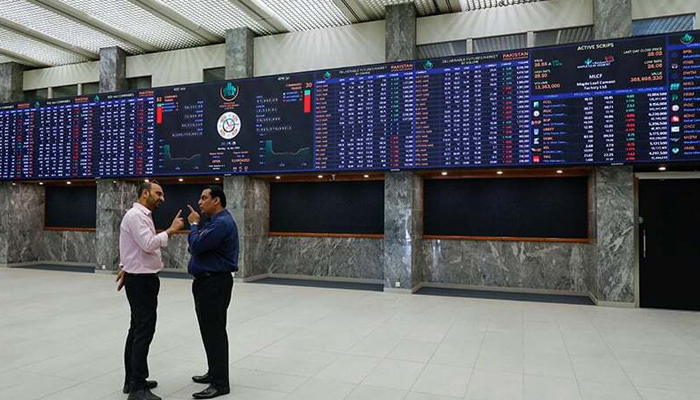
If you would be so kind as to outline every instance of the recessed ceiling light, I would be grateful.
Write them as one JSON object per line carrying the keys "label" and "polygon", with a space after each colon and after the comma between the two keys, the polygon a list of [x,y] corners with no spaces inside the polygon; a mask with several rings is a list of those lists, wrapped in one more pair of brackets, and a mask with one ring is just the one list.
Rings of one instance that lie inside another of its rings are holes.
{"label": "recessed ceiling light", "polygon": [[503,173],[503,171],[498,171],[496,172],[498,175],[502,175]]}
{"label": "recessed ceiling light", "polygon": [[667,168],[665,166],[661,166],[657,169],[660,171],[666,171]]}
{"label": "recessed ceiling light", "polygon": [[442,172],[441,173],[442,176],[446,176],[449,174],[445,171],[444,171]]}

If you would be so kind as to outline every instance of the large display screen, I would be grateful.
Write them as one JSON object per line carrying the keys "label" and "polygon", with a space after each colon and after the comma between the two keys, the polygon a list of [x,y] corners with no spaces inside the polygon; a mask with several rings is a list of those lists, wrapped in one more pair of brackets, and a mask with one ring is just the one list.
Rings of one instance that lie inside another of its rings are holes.
{"label": "large display screen", "polygon": [[617,165],[639,163],[700,162],[700,31],[641,37],[317,71],[219,82],[0,105],[0,179],[32,179],[305,172],[560,165]]}

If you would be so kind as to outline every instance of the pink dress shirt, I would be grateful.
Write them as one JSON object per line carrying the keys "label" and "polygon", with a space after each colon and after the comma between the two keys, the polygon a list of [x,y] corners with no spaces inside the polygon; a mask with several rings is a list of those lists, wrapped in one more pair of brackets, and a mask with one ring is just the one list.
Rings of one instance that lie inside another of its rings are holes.
{"label": "pink dress shirt", "polygon": [[168,236],[166,232],[156,234],[154,223],[149,209],[138,203],[134,203],[132,208],[126,213],[121,223],[120,228],[119,251],[120,249],[120,264],[125,272],[133,274],[137,274],[158,273],[163,267],[160,248],[167,246]]}

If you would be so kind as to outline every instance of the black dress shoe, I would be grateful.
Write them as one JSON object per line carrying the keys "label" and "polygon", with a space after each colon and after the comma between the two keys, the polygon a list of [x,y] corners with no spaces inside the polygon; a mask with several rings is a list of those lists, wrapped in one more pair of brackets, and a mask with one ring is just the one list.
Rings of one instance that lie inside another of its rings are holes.
{"label": "black dress shoe", "polygon": [[230,393],[230,388],[220,388],[213,386],[215,385],[210,385],[208,388],[200,392],[192,394],[193,398],[198,399],[209,399],[228,394]]}
{"label": "black dress shoe", "polygon": [[207,372],[206,374],[199,376],[192,376],[192,380],[196,383],[205,384],[209,384],[212,382],[211,378]]}
{"label": "black dress shoe", "polygon": [[[148,381],[147,379],[146,383],[147,385],[147,389],[152,389],[156,388],[158,384],[157,381]],[[128,394],[129,392],[129,383],[125,383],[123,388],[123,392],[124,394]]]}
{"label": "black dress shoe", "polygon": [[126,400],[162,400],[162,398],[152,393],[149,389],[144,389],[146,390],[140,390],[129,393],[128,399]]}

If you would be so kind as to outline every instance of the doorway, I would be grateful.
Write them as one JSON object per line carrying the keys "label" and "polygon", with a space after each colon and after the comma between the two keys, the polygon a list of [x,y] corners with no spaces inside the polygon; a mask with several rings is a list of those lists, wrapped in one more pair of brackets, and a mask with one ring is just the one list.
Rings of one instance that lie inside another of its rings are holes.
{"label": "doorway", "polygon": [[639,201],[639,298],[641,307],[700,311],[700,179],[640,179],[638,187]]}

